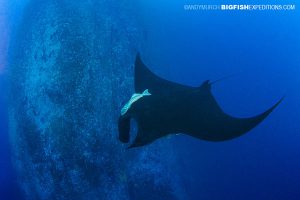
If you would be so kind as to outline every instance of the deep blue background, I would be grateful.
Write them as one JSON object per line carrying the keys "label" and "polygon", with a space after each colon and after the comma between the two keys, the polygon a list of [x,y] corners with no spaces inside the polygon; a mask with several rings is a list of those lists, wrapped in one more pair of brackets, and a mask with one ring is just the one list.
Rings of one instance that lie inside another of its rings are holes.
{"label": "deep blue background", "polygon": [[[187,178],[186,189],[192,199],[218,200],[223,199],[231,200],[236,199],[300,199],[300,144],[300,94],[299,90],[300,82],[300,38],[299,9],[294,11],[186,11],[182,8],[188,1],[178,0],[174,2],[164,0],[143,2],[142,14],[146,19],[142,22],[146,28],[146,35],[144,44],[146,63],[158,74],[171,80],[195,86],[207,79],[215,80],[221,77],[234,74],[231,78],[225,80],[213,86],[213,93],[224,110],[232,115],[242,117],[258,114],[273,104],[282,96],[286,96],[284,102],[261,124],[247,135],[227,142],[213,143],[196,140],[187,136],[173,138],[178,148],[179,159],[182,163],[182,175]],[[213,1],[201,1],[209,4]],[[275,1],[280,3],[285,1]]]}
{"label": "deep blue background", "polygon": [[17,178],[14,172],[11,157],[11,149],[9,141],[8,131],[8,127],[7,104],[7,100],[6,96],[7,92],[6,78],[2,75],[0,75],[0,131],[0,199],[7,200],[21,200],[23,199],[17,182]]}
{"label": "deep blue background", "polygon": [[[19,187],[17,182],[17,178],[14,170],[11,158],[11,148],[9,140],[8,129],[7,96],[7,92],[8,88],[7,83],[8,76],[7,74],[7,70],[9,66],[5,66],[5,69],[0,74],[0,200],[22,200],[23,198]],[[6,7],[1,7],[0,12],[6,16],[7,21],[2,23],[7,27],[9,34],[9,41],[3,41],[8,43],[8,48],[14,40],[14,36],[17,29],[19,25],[20,19],[22,18],[23,10],[26,4],[29,0],[21,0],[23,1],[15,0],[1,0],[4,1],[8,1],[2,5],[6,5]],[[1,53],[7,53],[5,52],[0,52]],[[0,61],[5,63],[5,61]]]}
{"label": "deep blue background", "polygon": [[9,143],[8,130],[8,119],[7,115],[6,96],[6,92],[7,88],[3,76],[0,76],[0,92],[1,90],[0,97],[0,199],[7,200],[15,200],[13,199],[21,200],[20,191],[17,182],[16,176],[14,172],[11,159],[11,155],[10,153],[11,151]]}

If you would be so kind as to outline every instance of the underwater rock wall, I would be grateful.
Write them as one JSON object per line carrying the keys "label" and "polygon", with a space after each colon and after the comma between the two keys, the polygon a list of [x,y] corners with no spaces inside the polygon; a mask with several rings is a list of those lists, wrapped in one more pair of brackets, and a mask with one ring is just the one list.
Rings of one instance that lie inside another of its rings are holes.
{"label": "underwater rock wall", "polygon": [[140,30],[135,19],[133,1],[120,0],[108,1],[95,0],[78,2],[70,0],[32,0],[27,7],[13,47],[10,51],[9,73],[10,77],[10,103],[9,114],[11,143],[13,147],[15,166],[19,176],[19,182],[28,199],[99,199],[103,200],[142,199],[182,199],[184,194],[180,185],[180,178],[176,170],[176,157],[172,150],[172,145],[169,140],[160,141],[148,147],[131,150],[127,150],[118,140],[117,121],[122,104],[128,100],[133,92],[133,65],[141,37]]}

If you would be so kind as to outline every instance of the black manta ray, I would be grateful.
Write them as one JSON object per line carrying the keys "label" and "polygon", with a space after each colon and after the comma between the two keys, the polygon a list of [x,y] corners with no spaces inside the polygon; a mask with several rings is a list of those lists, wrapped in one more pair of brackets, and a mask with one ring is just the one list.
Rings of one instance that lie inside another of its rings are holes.
{"label": "black manta ray", "polygon": [[170,134],[174,134],[183,133],[199,139],[210,141],[223,141],[232,139],[240,136],[246,133],[255,127],[261,122],[279,105],[283,98],[270,108],[264,112],[256,116],[248,118],[235,118],[223,112],[211,92],[211,87],[213,83],[208,80],[203,82],[199,87],[192,87],[183,85],[166,80],[159,77],[150,71],[145,65],[138,54],[135,63],[135,75],[134,79],[135,93],[123,108],[119,120],[119,138],[121,142],[126,143],[130,142],[130,120],[133,119],[136,121],[138,129],[136,138],[129,148],[143,146],[149,144],[158,139]]}

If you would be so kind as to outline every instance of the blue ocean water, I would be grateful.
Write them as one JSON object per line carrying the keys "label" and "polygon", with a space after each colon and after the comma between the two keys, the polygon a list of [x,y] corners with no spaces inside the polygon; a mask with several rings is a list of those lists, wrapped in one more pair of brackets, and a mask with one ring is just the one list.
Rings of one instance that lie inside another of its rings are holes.
{"label": "blue ocean water", "polygon": [[[206,79],[215,80],[229,75],[230,77],[214,85],[213,92],[218,102],[226,112],[238,117],[252,116],[259,113],[275,103],[280,97],[285,96],[283,103],[261,124],[249,133],[237,139],[219,143],[205,142],[183,135],[169,138],[174,145],[183,186],[182,190],[188,199],[194,200],[273,199],[300,199],[300,175],[299,171],[300,165],[300,134],[300,95],[299,91],[300,79],[300,39],[299,10],[291,11],[199,11],[184,10],[182,5],[191,3],[183,0],[165,1],[139,1],[139,7],[140,23],[144,30],[142,45],[140,51],[146,63],[155,73],[164,78],[187,85],[198,86]],[[1,148],[0,157],[1,169],[0,173],[1,199],[21,199],[19,195],[16,179],[10,159],[10,149],[7,128],[7,112],[5,97],[6,84],[1,79],[0,90],[2,95],[0,99],[1,139]],[[201,1],[201,4],[211,4],[211,1]]]}
{"label": "blue ocean water", "polygon": [[6,100],[7,88],[6,90],[7,85],[5,79],[4,81],[2,76],[0,82],[0,89],[1,93],[0,100],[0,138],[1,142],[0,151],[0,195],[1,199],[22,199],[22,195],[19,188],[17,181],[17,177],[14,171],[14,170],[11,158],[11,147],[9,142],[8,127],[7,104]]}
{"label": "blue ocean water", "polygon": [[[147,61],[153,66],[153,70],[165,78],[185,84],[195,86],[207,79],[216,80],[227,75],[234,76],[213,86],[213,93],[225,111],[235,116],[251,116],[264,110],[282,96],[286,96],[285,100],[268,119],[248,134],[237,139],[220,143],[203,142],[184,136],[175,138],[181,159],[184,164],[182,173],[187,177],[192,177],[192,181],[186,187],[191,199],[277,199],[300,199],[300,193],[298,189],[300,185],[299,161],[300,149],[299,143],[300,121],[299,117],[300,111],[299,103],[300,97],[299,89],[300,61],[300,40],[299,11],[287,11],[283,12],[269,11],[227,11],[188,11],[182,9],[182,5],[191,3],[186,1],[176,1],[172,3],[168,1],[158,2],[148,1],[144,11],[148,30]],[[200,4],[212,4],[212,1],[201,1]]]}

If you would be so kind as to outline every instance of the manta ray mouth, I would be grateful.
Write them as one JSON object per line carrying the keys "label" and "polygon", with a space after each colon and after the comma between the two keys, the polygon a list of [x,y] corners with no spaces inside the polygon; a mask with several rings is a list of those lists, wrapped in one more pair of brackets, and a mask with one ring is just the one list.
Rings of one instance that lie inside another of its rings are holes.
{"label": "manta ray mouth", "polygon": [[138,125],[137,121],[133,118],[127,117],[121,117],[119,120],[119,125],[118,123],[119,129],[119,138],[122,143],[130,143],[130,144],[134,142],[136,137],[137,137],[138,129]]}

